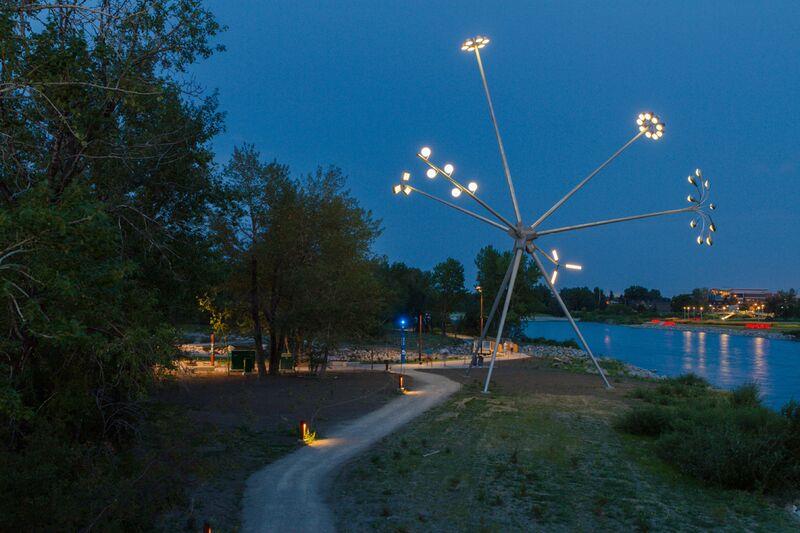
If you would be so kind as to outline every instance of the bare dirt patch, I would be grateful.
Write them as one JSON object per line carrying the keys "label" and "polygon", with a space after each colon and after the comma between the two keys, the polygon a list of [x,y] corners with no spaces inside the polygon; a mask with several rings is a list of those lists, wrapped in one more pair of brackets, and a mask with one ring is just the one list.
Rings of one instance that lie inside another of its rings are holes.
{"label": "bare dirt patch", "polygon": [[323,377],[303,375],[271,376],[261,381],[255,376],[215,376],[187,377],[165,384],[154,393],[138,450],[141,461],[148,465],[142,484],[161,496],[154,498],[155,529],[171,531],[198,530],[207,522],[214,530],[230,531],[239,528],[240,502],[245,482],[249,474],[298,447],[297,424],[305,419],[320,436],[342,422],[357,418],[380,407],[398,395],[395,375],[379,372],[348,372],[328,373]]}
{"label": "bare dirt patch", "polygon": [[[489,391],[504,394],[516,394],[520,393],[577,396],[591,396],[608,400],[629,401],[624,397],[628,392],[638,387],[651,386],[650,382],[624,377],[610,377],[614,389],[606,389],[600,377],[595,374],[584,374],[551,368],[547,361],[534,358],[503,361],[495,366]],[[430,371],[442,374],[465,385],[483,384],[487,371],[486,367],[479,369],[472,369],[468,375],[462,370],[435,369]]]}

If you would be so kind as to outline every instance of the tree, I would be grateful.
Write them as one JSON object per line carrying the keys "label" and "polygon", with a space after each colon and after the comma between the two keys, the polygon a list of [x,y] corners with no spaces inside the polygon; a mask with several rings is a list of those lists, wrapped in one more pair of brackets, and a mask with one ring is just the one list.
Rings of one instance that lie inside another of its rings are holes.
{"label": "tree", "polygon": [[259,259],[273,243],[268,243],[268,235],[279,222],[280,213],[279,204],[286,201],[287,196],[293,194],[287,167],[274,163],[265,164],[260,159],[260,155],[251,144],[234,148],[233,154],[222,175],[224,204],[217,209],[213,224],[216,240],[224,258],[232,263],[231,280],[233,293],[239,300],[248,302],[246,319],[250,326],[255,344],[257,369],[261,378],[267,373],[263,343],[261,284],[260,277]]}
{"label": "tree", "polygon": [[694,301],[697,305],[706,305],[710,302],[711,298],[711,293],[710,289],[703,287],[705,288],[697,288],[693,289],[692,293],[692,297]]}
{"label": "tree", "polygon": [[407,314],[414,316],[428,312],[434,299],[432,277],[431,273],[414,267],[410,267],[401,261],[390,264],[384,257],[374,263],[375,272],[381,284],[382,292],[385,296],[386,304],[384,322],[394,320],[397,316]]}
{"label": "tree", "polygon": [[[521,332],[522,319],[532,316],[535,312],[544,312],[547,308],[549,296],[549,290],[539,284],[540,273],[536,264],[525,255],[521,261],[512,299],[506,321],[508,333],[512,336],[518,336]],[[482,288],[485,297],[491,302],[499,290],[506,272],[513,259],[513,253],[506,251],[502,253],[490,245],[481,249],[476,256],[475,263],[478,271],[477,276],[477,282]],[[499,311],[496,318],[499,320]]]}
{"label": "tree", "polygon": [[465,281],[463,265],[457,259],[449,258],[433,267],[432,278],[433,286],[441,311],[442,334],[447,335],[446,330],[449,312],[452,310],[452,306],[464,295],[465,291],[464,287]]}
{"label": "tree", "polygon": [[559,292],[563,300],[569,309],[577,311],[591,311],[597,309],[596,296],[588,287],[577,287],[575,288],[562,288]]}
{"label": "tree", "polygon": [[604,310],[607,306],[607,300],[603,290],[599,287],[595,287],[593,291],[596,306],[595,308],[599,310]]}
{"label": "tree", "polygon": [[[325,170],[319,168],[302,182],[293,213],[303,213],[301,225],[305,229],[304,238],[294,245],[299,253],[299,260],[291,271],[292,279],[290,285],[296,289],[290,301],[291,305],[282,324],[273,314],[270,321],[272,338],[294,337],[296,350],[308,344],[321,351],[321,360],[315,361],[324,369],[330,352],[343,340],[358,338],[376,330],[385,304],[378,279],[374,272],[371,246],[380,233],[380,225],[367,210],[363,209],[345,188],[346,178],[338,167],[331,167]],[[273,328],[273,324],[283,326]]]}
{"label": "tree", "polygon": [[[195,258],[206,251],[204,215],[216,190],[207,143],[221,126],[215,100],[184,81],[182,73],[192,62],[215,51],[210,41],[220,29],[209,12],[194,0],[84,0],[77,2],[4,2],[0,8],[0,266],[0,331],[0,436],[7,451],[0,462],[0,485],[7,494],[12,486],[16,498],[0,504],[0,529],[76,529],[98,516],[95,529],[136,529],[102,525],[118,505],[110,491],[107,498],[85,498],[75,480],[91,472],[93,484],[104,480],[93,466],[129,445],[141,416],[141,402],[158,372],[170,366],[175,353],[175,332],[168,322],[190,309],[207,270]],[[18,505],[24,499],[41,501],[41,505]]]}
{"label": "tree", "polygon": [[677,313],[683,313],[685,307],[693,306],[699,304],[694,298],[692,294],[679,294],[672,297],[670,303],[670,307],[672,312]]}
{"label": "tree", "polygon": [[362,335],[376,326],[384,302],[374,271],[370,247],[380,230],[379,225],[344,188],[345,178],[338,168],[321,169],[301,180],[292,178],[287,167],[274,163],[264,164],[252,146],[236,151],[224,173],[227,196],[232,203],[217,211],[216,238],[225,257],[230,258],[232,266],[230,278],[217,293],[218,305],[229,306],[229,314],[211,306],[215,316],[229,316],[234,325],[244,325],[254,334],[260,375],[267,373],[260,329],[265,325],[269,332],[269,374],[279,374],[281,351],[288,346],[296,355],[319,350],[324,357],[344,338]]}
{"label": "tree", "polygon": [[773,313],[777,317],[785,319],[795,317],[800,317],[800,302],[797,297],[797,293],[793,288],[786,291],[779,291],[772,296],[768,297],[765,303],[765,310],[769,313]]}

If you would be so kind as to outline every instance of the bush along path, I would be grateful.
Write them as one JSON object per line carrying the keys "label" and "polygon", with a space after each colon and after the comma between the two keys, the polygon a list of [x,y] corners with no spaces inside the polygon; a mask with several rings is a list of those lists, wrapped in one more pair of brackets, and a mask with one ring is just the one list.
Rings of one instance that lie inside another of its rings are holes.
{"label": "bush along path", "polygon": [[444,376],[410,370],[404,373],[413,380],[413,389],[370,414],[344,425],[304,447],[255,473],[249,478],[243,499],[242,524],[245,532],[290,531],[334,531],[333,515],[324,503],[325,486],[334,470],[348,460],[419,415],[442,402],[459,389],[460,385]]}

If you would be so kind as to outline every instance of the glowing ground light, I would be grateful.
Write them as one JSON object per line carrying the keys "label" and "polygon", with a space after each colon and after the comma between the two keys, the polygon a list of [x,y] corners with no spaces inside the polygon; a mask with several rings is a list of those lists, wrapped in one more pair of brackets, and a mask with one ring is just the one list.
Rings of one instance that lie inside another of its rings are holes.
{"label": "glowing ground light", "polygon": [[[402,174],[402,184],[392,186],[396,195],[403,191],[407,196],[412,191],[501,230],[513,240],[514,259],[509,266],[482,331],[477,347],[482,345],[501,300],[505,296],[492,356],[484,386],[484,392],[488,391],[498,347],[501,343],[506,318],[522,256],[525,252],[532,257],[554,297],[563,311],[606,386],[611,387],[602,369],[555,287],[561,264],[556,250],[549,255],[537,245],[537,240],[547,236],[611,224],[677,214],[692,214],[690,227],[699,231],[695,241],[700,244],[712,245],[712,235],[717,228],[709,213],[717,207],[709,201],[710,184],[699,169],[687,179],[696,191],[686,197],[690,206],[670,210],[626,216],[548,229],[539,229],[540,225],[616,158],[640,138],[659,140],[663,137],[666,127],[661,117],[651,111],[642,112],[635,119],[637,130],[634,135],[606,160],[586,176],[550,208],[529,225],[523,223],[505,150],[495,114],[482,59],[481,52],[490,41],[486,36],[478,36],[463,41],[461,50],[474,54],[486,99],[505,178],[514,212],[514,221],[500,213],[477,195],[478,181],[470,181],[466,187],[455,178],[455,167],[451,162],[439,167],[432,159],[432,149],[427,146],[421,147],[417,155],[426,168],[425,174],[430,178],[441,176],[450,184],[452,199],[467,197],[485,209],[485,214],[476,213],[458,204],[433,195],[408,184],[412,177],[408,172]],[[548,275],[540,256],[544,256],[554,264],[554,270]],[[577,271],[583,268],[574,263],[563,263],[564,269]],[[473,363],[477,360],[473,353]]]}
{"label": "glowing ground light", "polygon": [[314,441],[316,437],[316,433],[311,431],[310,427],[306,421],[302,420],[299,424],[299,430],[300,440],[306,444],[310,444]]}

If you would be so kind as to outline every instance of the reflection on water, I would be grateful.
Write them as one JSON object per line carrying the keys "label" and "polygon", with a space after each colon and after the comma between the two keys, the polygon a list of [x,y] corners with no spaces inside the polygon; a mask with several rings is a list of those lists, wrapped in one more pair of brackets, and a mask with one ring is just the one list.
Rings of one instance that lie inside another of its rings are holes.
{"label": "reflection on water", "polygon": [[[594,323],[581,323],[580,328],[593,349],[605,356],[613,357],[643,368],[654,370],[663,375],[672,376],[692,372],[704,377],[717,386],[731,388],[747,382],[758,382],[766,401],[771,407],[778,408],[793,397],[800,398],[800,342],[695,331],[682,331],[618,326]],[[575,338],[567,322],[553,321],[549,322],[531,322],[526,327],[526,333],[533,338],[539,336],[560,340]]]}
{"label": "reflection on water", "polygon": [[719,351],[720,373],[720,378],[723,386],[729,386],[731,375],[729,358],[730,354],[729,349],[730,335],[726,334],[721,334],[719,338]]}
{"label": "reflection on water", "polygon": [[692,340],[693,332],[689,331],[683,331],[683,369],[685,373],[692,372],[692,361],[691,354],[693,353],[692,346]]}

